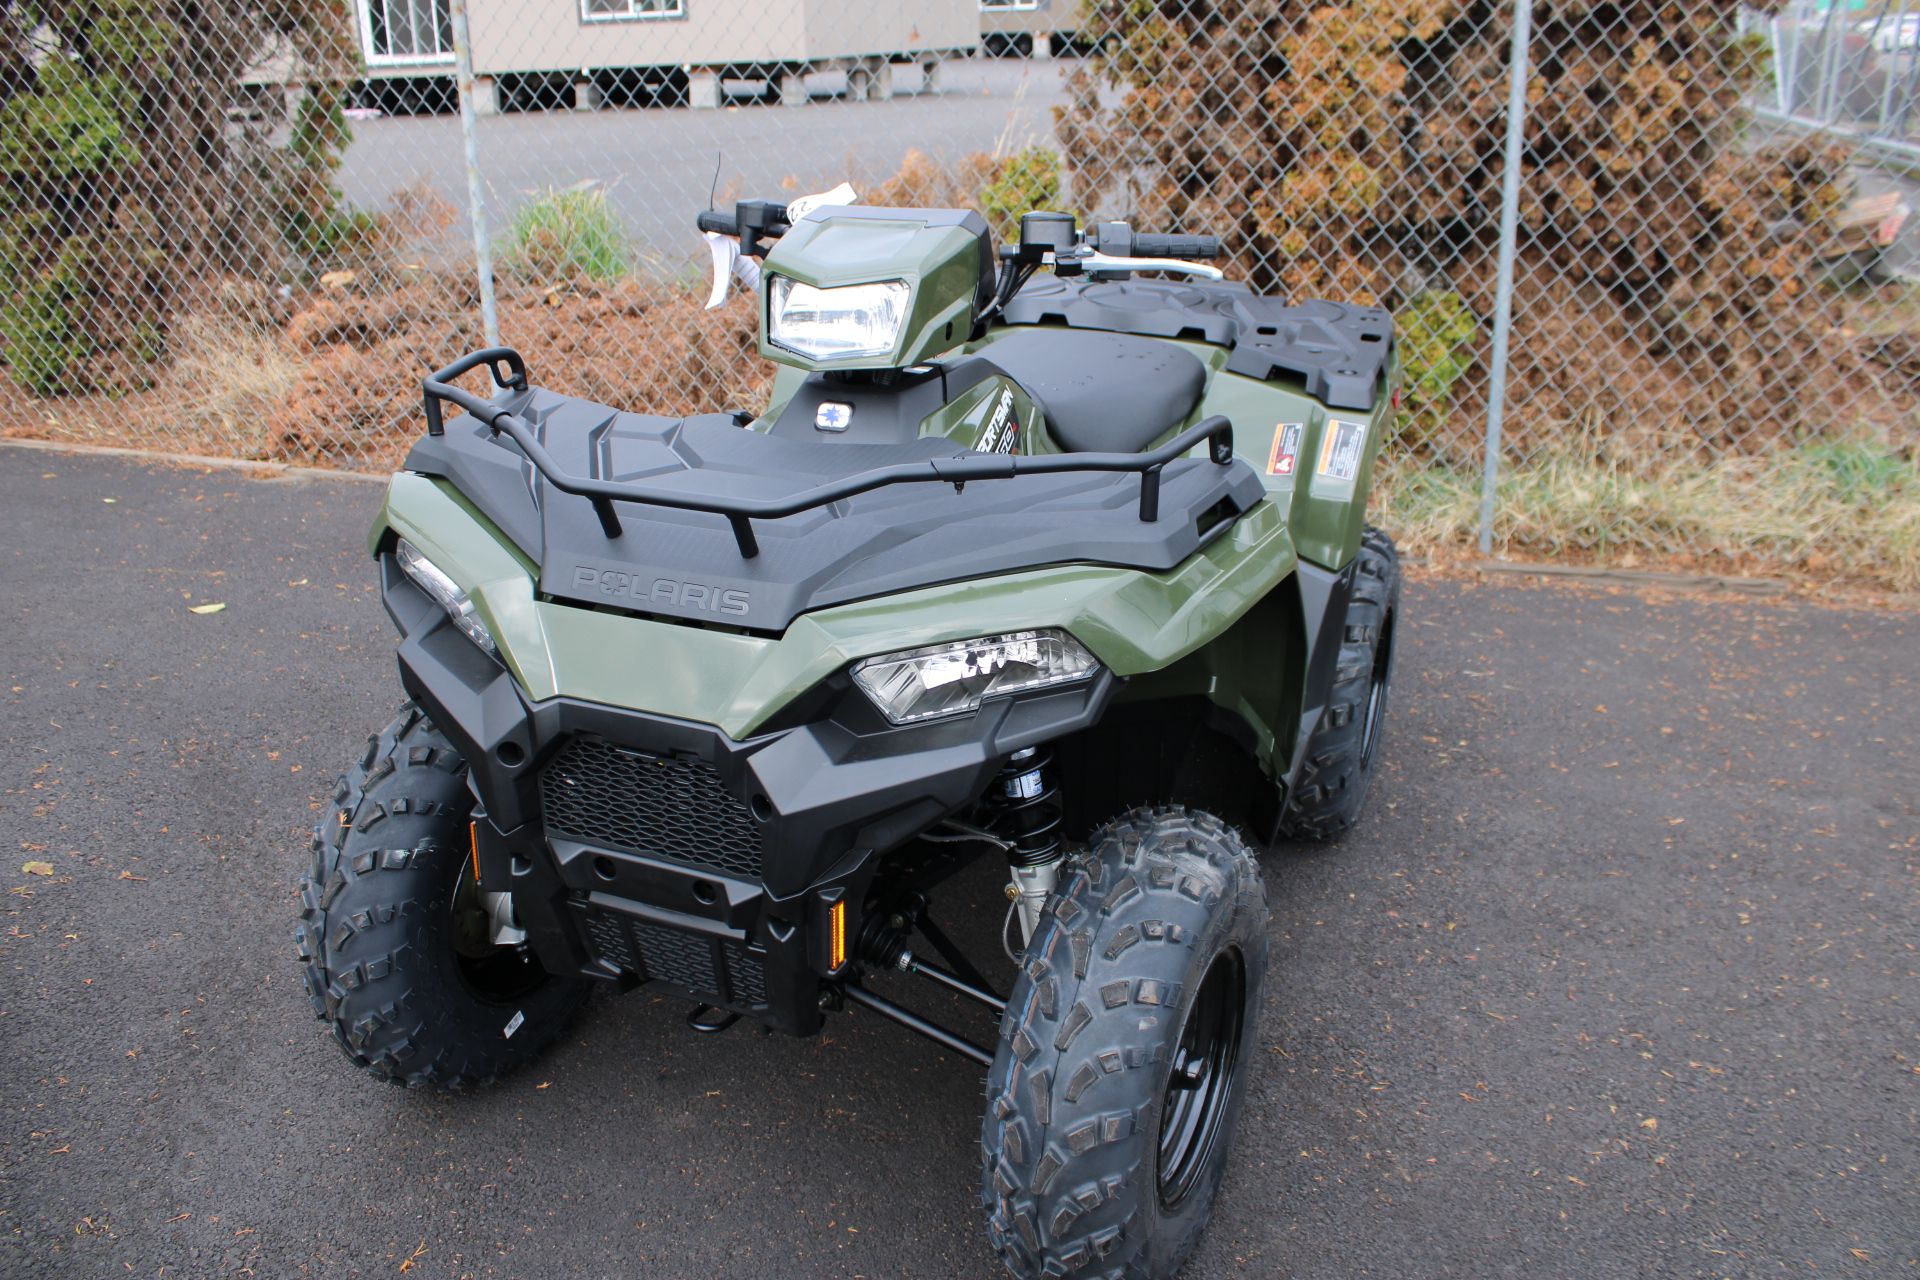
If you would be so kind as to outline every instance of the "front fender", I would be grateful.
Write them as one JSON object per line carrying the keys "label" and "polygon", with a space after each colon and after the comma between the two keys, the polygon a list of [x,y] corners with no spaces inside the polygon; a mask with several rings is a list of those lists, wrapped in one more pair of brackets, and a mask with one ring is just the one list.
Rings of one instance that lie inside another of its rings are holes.
{"label": "front fender", "polygon": [[537,569],[446,482],[405,472],[394,477],[371,543],[378,552],[396,535],[413,543],[469,594],[497,643],[502,658],[531,703],[561,697],[635,709],[716,726],[736,741],[753,733],[797,698],[861,657],[1042,626],[1070,631],[1117,676],[1159,671],[1216,638],[1293,572],[1298,562],[1281,508],[1264,500],[1177,568],[1161,574],[1091,565],[1070,565],[925,588],[802,615],[778,636],[706,628],[543,601],[536,595]]}

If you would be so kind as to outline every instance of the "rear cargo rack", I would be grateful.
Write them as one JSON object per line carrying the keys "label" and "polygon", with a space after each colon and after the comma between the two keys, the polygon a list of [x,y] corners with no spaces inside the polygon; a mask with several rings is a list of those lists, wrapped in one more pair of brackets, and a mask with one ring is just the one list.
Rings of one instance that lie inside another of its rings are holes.
{"label": "rear cargo rack", "polygon": [[759,550],[751,520],[782,518],[894,484],[948,483],[959,493],[968,481],[1004,479],[1026,475],[1095,471],[1140,474],[1139,518],[1146,523],[1158,520],[1161,470],[1204,441],[1213,464],[1226,467],[1234,461],[1232,423],[1223,415],[1212,415],[1159,448],[1143,453],[1082,453],[1030,456],[985,454],[874,468],[785,497],[753,499],[706,496],[574,475],[565,471],[547,451],[527,423],[499,403],[451,385],[451,380],[485,365],[497,389],[525,392],[528,388],[525,360],[511,347],[493,347],[472,352],[423,380],[424,409],[430,435],[444,434],[441,402],[453,403],[497,434],[505,433],[552,487],[562,492],[589,499],[609,540],[623,534],[614,503],[625,502],[717,514],[727,517],[742,557],[754,558]]}

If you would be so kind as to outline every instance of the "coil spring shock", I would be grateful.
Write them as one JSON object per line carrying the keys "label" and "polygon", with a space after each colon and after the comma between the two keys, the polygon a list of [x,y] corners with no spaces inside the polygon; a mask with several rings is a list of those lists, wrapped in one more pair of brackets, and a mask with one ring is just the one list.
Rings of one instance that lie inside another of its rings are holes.
{"label": "coil spring shock", "polygon": [[1010,913],[1019,915],[1023,945],[1030,940],[1046,901],[1056,886],[1062,853],[1061,829],[1065,812],[1056,781],[1051,747],[1028,747],[1014,753],[1000,771],[995,784],[1000,810],[993,825],[999,835],[1012,843],[1006,852],[1011,878],[1006,891],[1011,902]]}

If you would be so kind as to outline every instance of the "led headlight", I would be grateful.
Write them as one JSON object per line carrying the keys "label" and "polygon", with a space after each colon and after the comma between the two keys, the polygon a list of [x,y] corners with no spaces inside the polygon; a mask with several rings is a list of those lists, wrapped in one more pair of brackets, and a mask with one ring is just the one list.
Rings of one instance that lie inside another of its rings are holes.
{"label": "led headlight", "polygon": [[414,546],[403,538],[396,541],[395,551],[398,564],[411,580],[444,609],[458,628],[489,655],[498,656],[494,641],[467,594]]}
{"label": "led headlight", "polygon": [[1014,633],[938,645],[867,659],[853,668],[852,677],[890,722],[903,724],[976,709],[985,698],[1085,680],[1099,669],[1098,661],[1072,636],[1055,628]]}
{"label": "led headlight", "polygon": [[895,281],[820,289],[777,274],[769,282],[768,338],[772,343],[812,359],[825,360],[852,357],[885,357],[895,349],[907,318],[911,290],[905,282]]}

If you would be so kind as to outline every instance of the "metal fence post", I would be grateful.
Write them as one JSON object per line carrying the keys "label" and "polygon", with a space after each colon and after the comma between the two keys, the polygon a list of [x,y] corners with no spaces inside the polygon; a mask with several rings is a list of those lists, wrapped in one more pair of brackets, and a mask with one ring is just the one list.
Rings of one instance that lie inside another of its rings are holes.
{"label": "metal fence post", "polygon": [[1479,538],[1480,553],[1491,553],[1493,520],[1504,413],[1513,300],[1521,162],[1524,144],[1532,0],[1515,0],[1510,63],[1510,91],[1507,115],[1495,322],[1487,417]]}
{"label": "metal fence post", "polygon": [[481,305],[484,337],[488,346],[501,346],[495,295],[490,243],[485,216],[484,189],[478,151],[475,85],[467,5],[467,0],[451,0],[450,12],[460,119],[463,142],[475,263]]}

